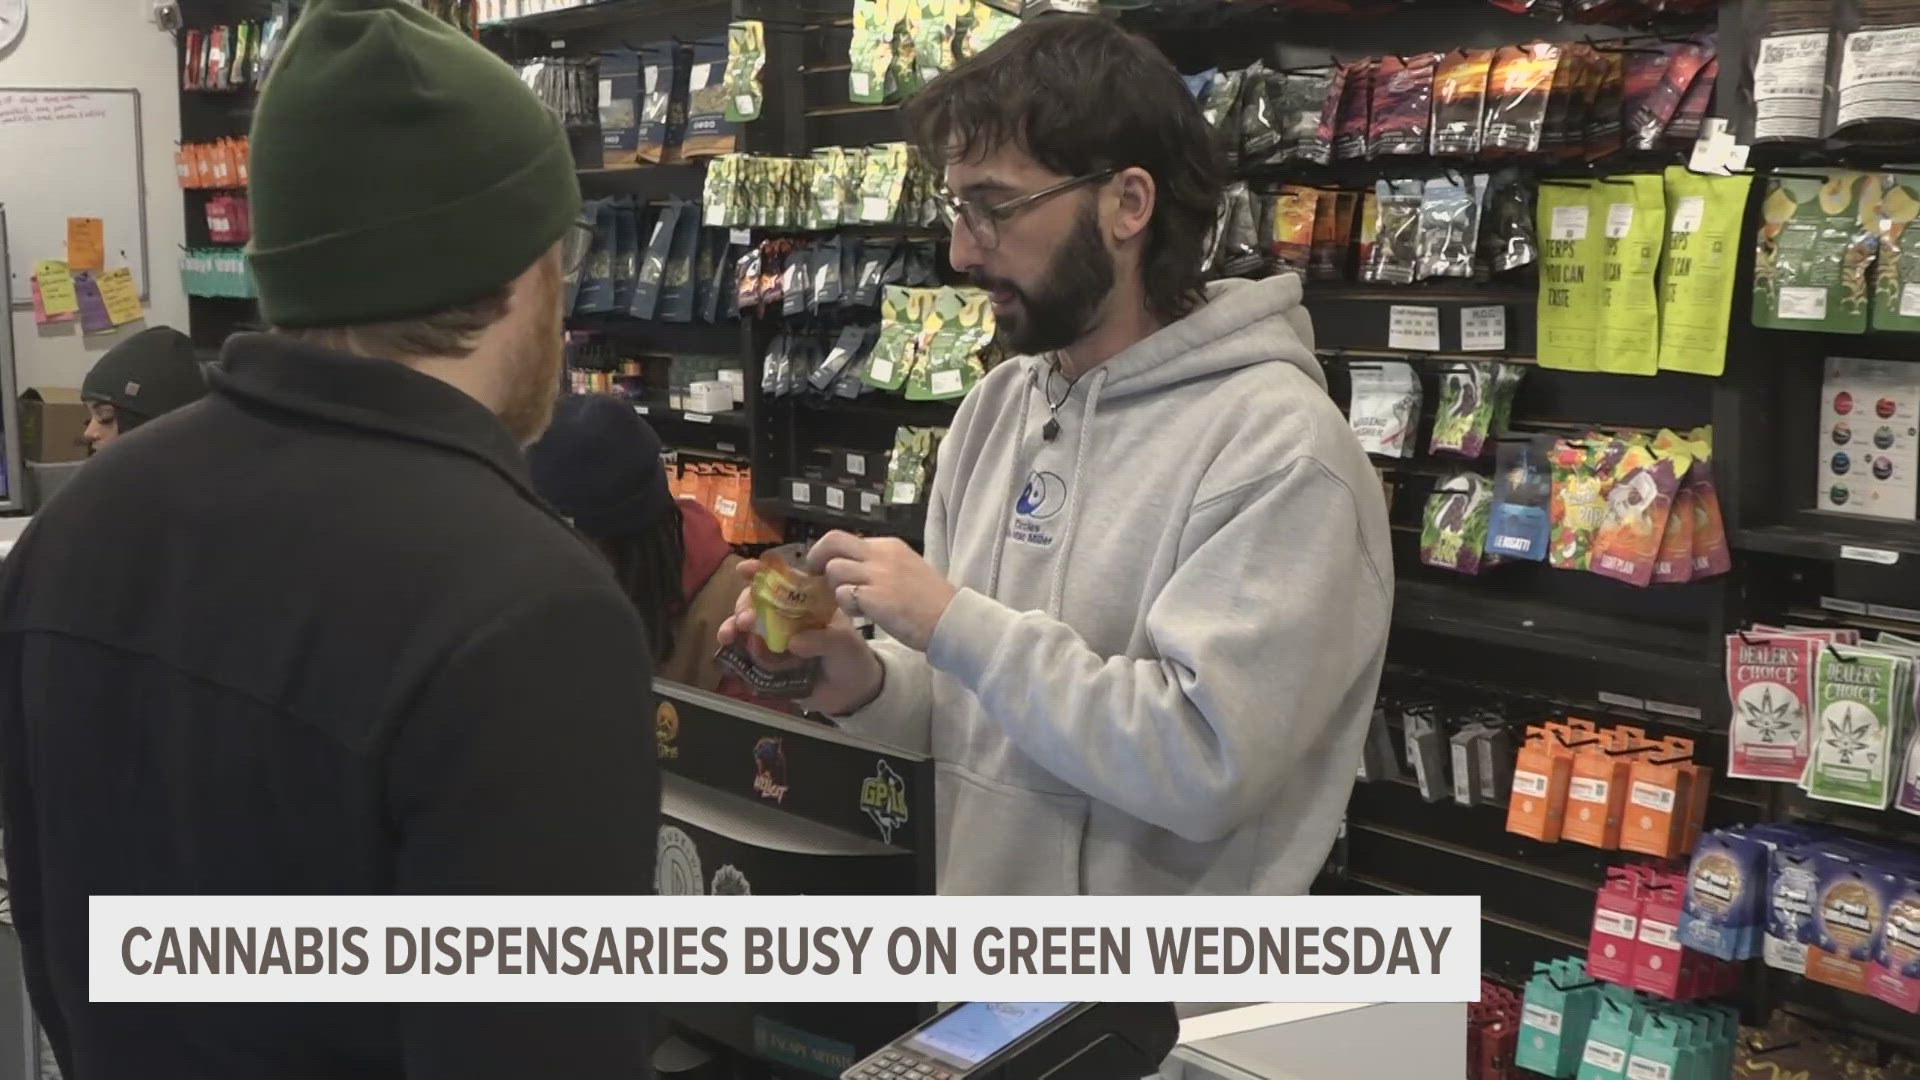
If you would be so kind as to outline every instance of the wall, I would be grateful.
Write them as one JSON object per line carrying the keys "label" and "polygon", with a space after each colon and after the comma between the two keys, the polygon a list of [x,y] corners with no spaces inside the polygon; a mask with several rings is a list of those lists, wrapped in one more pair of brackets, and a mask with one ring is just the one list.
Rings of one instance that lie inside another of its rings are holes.
{"label": "wall", "polygon": [[140,91],[151,282],[146,318],[114,333],[82,337],[76,324],[37,327],[30,309],[12,311],[20,385],[77,386],[98,355],[129,334],[157,324],[187,328],[188,306],[177,268],[178,249],[185,243],[182,201],[173,156],[180,129],[174,40],[149,20],[150,0],[30,0],[25,36],[8,52],[0,53],[0,86],[133,88]]}

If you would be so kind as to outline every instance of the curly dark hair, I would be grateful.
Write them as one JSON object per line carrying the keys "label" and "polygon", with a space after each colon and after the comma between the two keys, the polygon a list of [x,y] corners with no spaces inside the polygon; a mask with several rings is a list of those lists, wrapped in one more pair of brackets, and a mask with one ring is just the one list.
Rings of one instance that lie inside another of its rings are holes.
{"label": "curly dark hair", "polygon": [[1203,301],[1203,250],[1221,195],[1223,164],[1202,112],[1175,66],[1151,43],[1103,16],[1056,13],[1035,18],[932,82],[907,107],[906,116],[914,141],[938,171],[950,160],[977,160],[1006,146],[1016,147],[1053,172],[1073,177],[1114,168],[1140,167],[1153,177],[1157,196],[1141,266],[1149,311],[1164,323],[1183,317]]}

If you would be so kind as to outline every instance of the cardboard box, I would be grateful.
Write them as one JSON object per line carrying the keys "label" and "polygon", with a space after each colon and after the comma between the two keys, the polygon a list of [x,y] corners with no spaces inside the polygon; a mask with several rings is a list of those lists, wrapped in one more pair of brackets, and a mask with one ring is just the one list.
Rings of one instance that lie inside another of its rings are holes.
{"label": "cardboard box", "polygon": [[31,387],[21,394],[19,406],[22,455],[28,461],[54,463],[85,461],[88,455],[82,437],[91,412],[82,400],[79,389],[60,387]]}
{"label": "cardboard box", "polygon": [[733,407],[732,389],[726,383],[718,380],[703,380],[691,384],[688,392],[687,411],[706,413],[716,413],[728,411]]}

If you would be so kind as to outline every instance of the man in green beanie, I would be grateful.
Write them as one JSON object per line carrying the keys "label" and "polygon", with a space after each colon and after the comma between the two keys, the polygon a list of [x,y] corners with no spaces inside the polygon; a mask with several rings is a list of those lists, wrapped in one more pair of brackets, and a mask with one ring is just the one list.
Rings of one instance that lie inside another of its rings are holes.
{"label": "man in green beanie", "polygon": [[[650,894],[660,805],[648,647],[638,619],[604,562],[533,491],[522,451],[545,427],[561,377],[561,299],[580,200],[564,130],[506,63],[406,0],[312,0],[262,90],[251,135],[252,263],[269,332],[231,338],[201,402],[140,432],[140,453],[101,453],[37,517],[0,568],[0,783],[10,884],[29,991],[65,1074],[72,1078],[620,1078],[649,1077],[650,1011],[629,1005],[128,1006],[89,1002],[89,895]],[[148,945],[132,945],[136,964],[157,959]]]}
{"label": "man in green beanie", "polygon": [[107,351],[87,374],[80,391],[91,413],[82,437],[91,455],[146,422],[200,399],[207,392],[206,378],[189,337],[169,327],[153,327],[134,335]]}

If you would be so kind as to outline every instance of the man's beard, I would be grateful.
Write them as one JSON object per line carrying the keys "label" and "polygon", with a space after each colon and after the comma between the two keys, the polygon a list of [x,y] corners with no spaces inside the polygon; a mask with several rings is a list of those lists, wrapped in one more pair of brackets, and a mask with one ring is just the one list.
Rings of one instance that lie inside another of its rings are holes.
{"label": "man's beard", "polygon": [[505,401],[496,414],[523,447],[536,441],[550,424],[564,361],[564,330],[560,311],[563,283],[551,259],[542,261],[544,268],[534,294],[535,309],[513,349],[514,366]]}
{"label": "man's beard", "polygon": [[1095,204],[1089,199],[1071,235],[1061,244],[1041,282],[1032,293],[1009,280],[986,277],[976,270],[969,275],[975,287],[1012,292],[1018,305],[1012,312],[997,319],[996,338],[1015,355],[1035,355],[1066,348],[1086,336],[1115,282],[1114,259],[1102,240]]}

